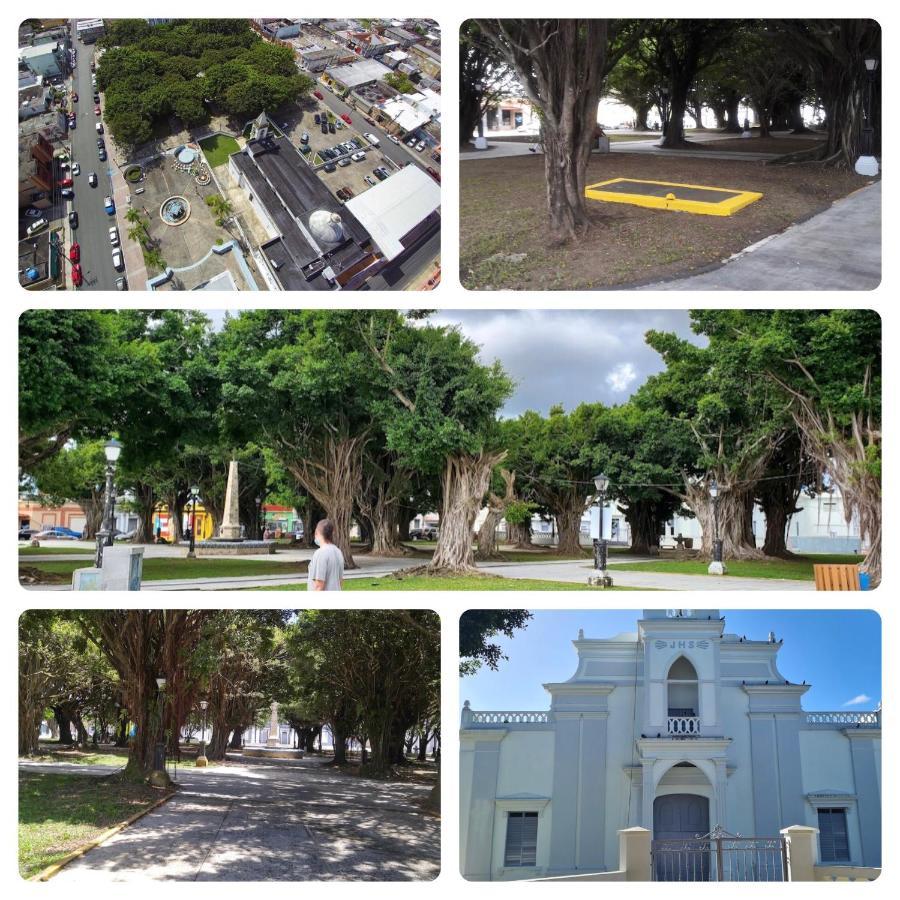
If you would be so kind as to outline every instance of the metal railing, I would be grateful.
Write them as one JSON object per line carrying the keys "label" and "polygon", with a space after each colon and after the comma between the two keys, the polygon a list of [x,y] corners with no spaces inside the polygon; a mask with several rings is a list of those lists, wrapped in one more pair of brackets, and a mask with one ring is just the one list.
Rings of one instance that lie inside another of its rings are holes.
{"label": "metal railing", "polygon": [[879,711],[870,712],[836,711],[826,711],[822,712],[806,712],[806,724],[816,726],[831,728],[858,727],[877,728],[881,725]]}
{"label": "metal railing", "polygon": [[671,736],[700,736],[700,721],[699,717],[691,716],[669,716],[667,719],[667,733]]}
{"label": "metal railing", "polygon": [[690,881],[773,882],[786,880],[787,864],[786,842],[784,838],[746,838],[717,829],[709,834],[691,839],[664,839],[651,841],[651,876],[653,881]]}

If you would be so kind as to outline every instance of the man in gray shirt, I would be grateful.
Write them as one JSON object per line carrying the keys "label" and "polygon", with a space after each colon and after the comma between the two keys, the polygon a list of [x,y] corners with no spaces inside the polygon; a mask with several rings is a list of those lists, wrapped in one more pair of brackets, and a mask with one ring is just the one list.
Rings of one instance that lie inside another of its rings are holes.
{"label": "man in gray shirt", "polygon": [[308,574],[308,591],[338,591],[342,589],[344,570],[344,561],[342,551],[333,543],[334,527],[330,520],[324,519],[317,524],[314,538],[318,548],[313,555],[309,565]]}

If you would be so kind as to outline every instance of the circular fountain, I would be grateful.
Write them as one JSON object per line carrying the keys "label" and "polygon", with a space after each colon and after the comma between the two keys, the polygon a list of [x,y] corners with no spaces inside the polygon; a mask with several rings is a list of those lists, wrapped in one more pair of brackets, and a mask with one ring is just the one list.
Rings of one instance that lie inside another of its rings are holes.
{"label": "circular fountain", "polygon": [[189,218],[191,210],[190,203],[185,197],[179,196],[174,196],[168,198],[161,204],[159,214],[164,223],[171,226],[177,226],[182,224]]}

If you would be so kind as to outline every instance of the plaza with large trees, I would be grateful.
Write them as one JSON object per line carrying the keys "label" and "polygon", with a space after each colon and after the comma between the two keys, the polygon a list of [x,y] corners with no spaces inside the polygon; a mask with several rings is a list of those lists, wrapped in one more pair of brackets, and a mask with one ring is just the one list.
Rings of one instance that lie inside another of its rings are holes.
{"label": "plaza with large trees", "polygon": [[[502,409],[516,390],[500,359],[490,361],[461,328],[429,322],[429,315],[393,311],[255,310],[228,315],[217,329],[198,311],[159,312],[31,311],[20,320],[21,347],[40,358],[44,347],[65,347],[57,362],[58,383],[72,388],[37,392],[24,363],[20,393],[20,462],[23,483],[53,498],[79,499],[96,531],[102,461],[97,443],[113,435],[125,445],[117,476],[117,492],[130,497],[139,521],[133,542],[152,541],[154,511],[162,502],[181,519],[196,486],[213,521],[222,521],[227,465],[234,458],[241,464],[239,515],[249,538],[261,536],[260,498],[275,496],[304,511],[308,537],[317,518],[330,517],[349,573],[361,553],[396,562],[411,585],[469,585],[485,562],[499,558],[495,526],[506,517],[513,551],[534,558],[529,523],[535,514],[554,522],[557,557],[580,559],[582,519],[595,497],[594,476],[603,471],[609,483],[607,496],[625,513],[633,556],[655,553],[663,525],[677,513],[698,519],[702,533],[700,559],[711,559],[718,539],[726,560],[748,566],[797,561],[786,545],[786,530],[800,498],[839,488],[846,517],[855,517],[868,552],[861,570],[880,581],[881,485],[881,324],[877,314],[863,310],[700,310],[691,313],[692,338],[650,329],[644,337],[662,364],[626,401],[612,404],[591,400],[508,415]],[[441,517],[433,553],[407,542],[410,518],[432,512]],[[763,511],[767,536],[761,543],[751,530],[754,507]]]}

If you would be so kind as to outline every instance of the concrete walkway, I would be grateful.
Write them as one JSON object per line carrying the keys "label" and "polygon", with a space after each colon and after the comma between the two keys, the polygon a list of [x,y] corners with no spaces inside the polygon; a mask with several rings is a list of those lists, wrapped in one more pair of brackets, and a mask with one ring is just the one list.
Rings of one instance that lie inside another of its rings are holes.
{"label": "concrete walkway", "polygon": [[[320,758],[302,760],[178,769],[179,791],[172,799],[60,871],[52,880],[65,892],[67,887],[153,880],[202,881],[269,881],[340,880],[391,881],[430,880],[437,876],[440,866],[440,820],[420,809],[431,788],[427,785],[377,781],[356,777],[324,765]],[[19,763],[25,771],[76,771],[83,774],[110,774],[114,767]]]}
{"label": "concrete walkway", "polygon": [[881,184],[880,180],[837,201],[827,210],[747,248],[714,270],[688,277],[641,286],[638,290],[785,290],[850,291],[873,290],[880,285],[882,268],[881,211]]}

